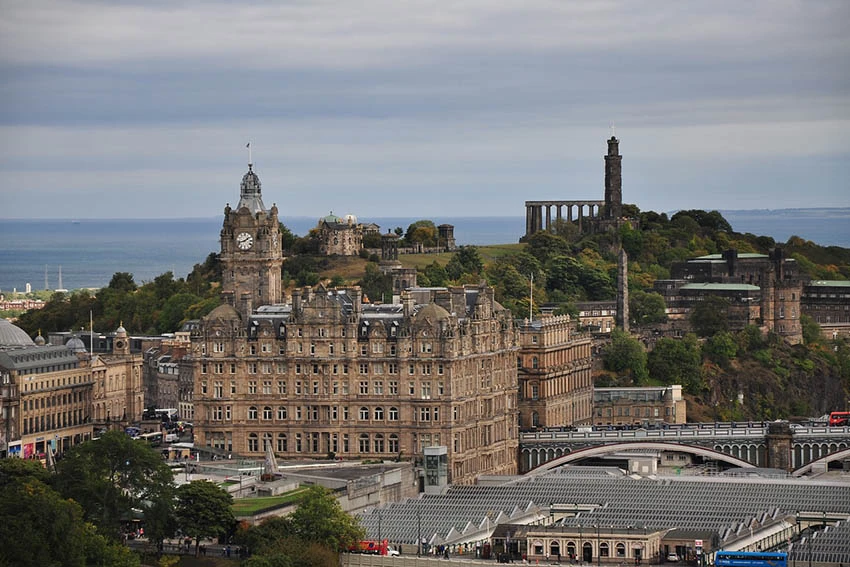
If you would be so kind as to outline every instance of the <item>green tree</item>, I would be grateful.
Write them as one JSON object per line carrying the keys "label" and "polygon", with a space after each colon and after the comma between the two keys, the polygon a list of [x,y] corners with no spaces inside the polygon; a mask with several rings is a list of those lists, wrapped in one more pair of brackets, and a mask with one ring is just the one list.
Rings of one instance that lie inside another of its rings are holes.
{"label": "green tree", "polygon": [[365,273],[359,284],[363,292],[370,301],[374,303],[391,300],[393,291],[392,284],[392,277],[388,275],[383,274],[375,264],[370,262],[366,264]]}
{"label": "green tree", "polygon": [[166,298],[158,315],[156,325],[157,331],[161,333],[178,331],[182,321],[187,320],[187,312],[197,303],[201,301],[201,298],[191,293],[179,293]]}
{"label": "green tree", "polygon": [[127,272],[116,272],[112,277],[108,286],[109,289],[125,292],[132,292],[136,290],[137,286],[131,273]]}
{"label": "green tree", "polygon": [[195,555],[197,556],[201,539],[212,538],[224,535],[231,529],[235,522],[231,507],[232,503],[232,496],[214,483],[204,480],[197,480],[180,486],[177,490],[176,517],[180,531],[195,540]]}
{"label": "green tree", "polygon": [[446,266],[445,270],[449,278],[453,280],[458,280],[464,275],[468,274],[473,275],[477,275],[481,273],[483,269],[483,262],[477,248],[473,246],[462,246],[459,247]]}
{"label": "green tree", "polygon": [[435,260],[424,268],[423,272],[428,280],[430,286],[445,286],[448,282],[448,275],[444,267],[442,266]]}
{"label": "green tree", "polygon": [[279,224],[279,228],[281,239],[281,245],[283,252],[287,253],[291,252],[295,243],[298,237],[287,227],[281,222]]}
{"label": "green tree", "polygon": [[659,339],[652,350],[648,353],[647,362],[650,377],[664,384],[681,384],[688,393],[697,393],[701,384],[701,354],[699,344],[694,334],[688,333],[683,339],[665,338]]}
{"label": "green tree", "polygon": [[346,549],[352,544],[364,538],[365,532],[354,517],[343,511],[339,503],[330,491],[323,487],[315,485],[309,488],[299,500],[297,508],[290,516],[292,534],[305,541],[314,541],[329,549],[337,551],[342,549]]}
{"label": "green tree", "polygon": [[636,290],[629,294],[629,316],[632,323],[638,326],[643,326],[667,322],[666,310],[666,305],[663,298],[660,294],[653,292],[647,292],[640,290]]}
{"label": "green tree", "polygon": [[408,245],[419,244],[426,246],[434,246],[437,244],[438,230],[432,220],[419,220],[410,224],[405,234],[405,240]]}
{"label": "green tree", "polygon": [[48,474],[38,461],[26,461],[18,459],[0,459],[0,557],[0,565],[66,567],[83,567],[87,565],[114,565],[118,567],[137,567],[140,561],[128,549],[116,542],[109,541],[96,533],[93,526],[83,521],[81,507],[75,502],[65,499],[47,484]]}
{"label": "green tree", "polygon": [[816,322],[809,315],[801,315],[800,319],[804,343],[808,345],[815,344],[820,344],[823,340],[822,330],[819,324]]}
{"label": "green tree", "polygon": [[714,335],[715,333],[728,330],[728,318],[729,300],[723,297],[712,295],[708,295],[693,308],[690,315],[690,321],[693,328],[697,335],[701,337],[708,337]]}
{"label": "green tree", "polygon": [[737,356],[737,344],[732,334],[727,331],[719,331],[708,338],[703,347],[703,355],[709,359],[725,368],[728,366],[730,360]]}
{"label": "green tree", "polygon": [[552,258],[556,256],[567,256],[571,254],[571,250],[569,242],[563,238],[547,231],[540,231],[533,234],[527,241],[527,252],[534,256],[543,266]]}
{"label": "green tree", "polygon": [[643,383],[648,378],[647,363],[647,354],[641,342],[619,329],[614,329],[611,334],[611,344],[603,351],[603,362],[606,369],[617,373],[630,375],[635,384]]}
{"label": "green tree", "polygon": [[57,464],[56,487],[65,497],[72,498],[82,505],[85,519],[95,524],[101,533],[112,538],[119,538],[121,522],[129,518],[133,508],[144,510],[157,499],[170,497],[173,475],[158,453],[146,443],[132,439],[121,431],[109,431],[98,439],[86,442],[71,448]]}

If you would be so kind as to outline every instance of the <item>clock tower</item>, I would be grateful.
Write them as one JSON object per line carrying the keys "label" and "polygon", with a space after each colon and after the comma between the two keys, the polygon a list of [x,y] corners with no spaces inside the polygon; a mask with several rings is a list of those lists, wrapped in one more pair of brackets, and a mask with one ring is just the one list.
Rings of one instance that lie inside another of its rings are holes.
{"label": "clock tower", "polygon": [[223,227],[220,236],[222,271],[222,291],[225,301],[236,308],[244,317],[250,314],[254,308],[264,305],[279,303],[282,297],[281,274],[283,258],[277,207],[273,205],[270,209],[266,210],[261,197],[261,183],[250,162],[248,171],[243,177],[240,189],[240,199],[236,208],[232,209],[229,204],[225,207]]}

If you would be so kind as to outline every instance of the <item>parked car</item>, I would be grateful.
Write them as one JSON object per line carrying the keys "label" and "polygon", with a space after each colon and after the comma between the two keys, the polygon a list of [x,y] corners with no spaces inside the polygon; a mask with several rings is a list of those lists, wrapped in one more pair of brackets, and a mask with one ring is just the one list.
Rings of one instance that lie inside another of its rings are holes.
{"label": "parked car", "polygon": [[671,553],[667,555],[667,561],[670,562],[677,562],[679,561],[679,557],[674,553]]}

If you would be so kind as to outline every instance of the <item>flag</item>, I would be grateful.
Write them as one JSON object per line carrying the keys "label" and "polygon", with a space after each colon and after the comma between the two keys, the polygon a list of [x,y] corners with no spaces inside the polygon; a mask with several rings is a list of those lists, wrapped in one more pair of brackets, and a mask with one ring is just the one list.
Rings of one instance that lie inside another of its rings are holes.
{"label": "flag", "polygon": [[250,148],[250,141],[246,146],[246,148]]}

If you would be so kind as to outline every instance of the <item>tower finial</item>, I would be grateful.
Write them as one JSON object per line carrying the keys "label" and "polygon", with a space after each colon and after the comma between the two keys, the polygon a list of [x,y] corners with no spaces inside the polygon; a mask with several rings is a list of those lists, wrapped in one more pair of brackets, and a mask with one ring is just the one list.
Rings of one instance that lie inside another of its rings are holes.
{"label": "tower finial", "polygon": [[613,120],[610,125],[611,137],[616,137],[615,134],[615,126]]}
{"label": "tower finial", "polygon": [[249,170],[252,166],[253,161],[252,163],[251,145],[249,141],[246,146],[246,147],[248,151],[248,162]]}

